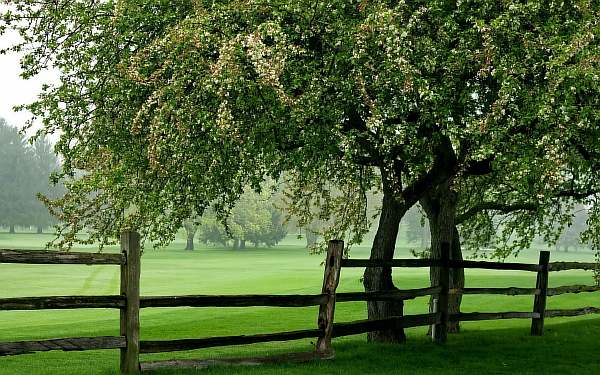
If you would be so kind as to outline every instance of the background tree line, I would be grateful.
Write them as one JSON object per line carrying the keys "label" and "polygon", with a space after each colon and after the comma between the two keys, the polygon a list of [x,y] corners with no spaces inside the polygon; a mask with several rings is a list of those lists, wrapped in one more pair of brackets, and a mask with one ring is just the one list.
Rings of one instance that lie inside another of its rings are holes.
{"label": "background tree line", "polygon": [[37,197],[38,193],[53,197],[60,195],[62,190],[59,185],[50,186],[50,175],[59,168],[59,163],[50,143],[43,136],[30,144],[17,128],[9,126],[4,119],[0,117],[0,225],[8,228],[10,233],[15,233],[17,226],[27,227],[35,226],[40,234],[43,229],[55,223],[56,219],[51,216],[47,209]]}

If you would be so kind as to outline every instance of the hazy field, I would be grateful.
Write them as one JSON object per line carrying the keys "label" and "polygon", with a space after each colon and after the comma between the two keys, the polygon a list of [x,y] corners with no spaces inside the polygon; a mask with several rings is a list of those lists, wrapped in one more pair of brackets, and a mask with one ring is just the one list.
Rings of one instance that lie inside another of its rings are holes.
{"label": "hazy field", "polygon": [[[252,374],[370,374],[459,374],[471,373],[494,374],[600,374],[598,344],[600,337],[600,317],[548,319],[545,337],[529,337],[529,320],[514,320],[463,324],[464,333],[450,336],[447,345],[440,347],[430,343],[423,328],[407,330],[409,342],[404,346],[367,345],[363,335],[335,340],[337,360],[312,364],[251,368],[223,368],[204,371],[211,374],[229,373]],[[216,294],[286,294],[319,293],[322,281],[321,256],[308,255],[301,242],[291,238],[273,249],[232,250],[216,248],[199,248],[194,252],[183,252],[183,238],[163,250],[147,250],[142,259],[142,295]],[[273,332],[283,330],[315,328],[317,308],[179,308],[175,309],[143,309],[141,316],[141,339],[162,339]],[[99,294],[118,294],[119,271],[117,266],[81,266],[67,265],[49,266],[0,264],[0,297]],[[0,312],[0,341],[118,334],[118,310],[93,310]],[[0,358],[0,374],[117,374],[118,350],[76,353],[55,352]],[[311,339],[285,343],[261,344],[142,356],[142,360],[162,358],[201,358],[311,350]],[[467,286],[535,286],[535,274],[526,272],[467,270]],[[533,297],[465,296],[462,311],[531,311]],[[548,309],[600,306],[600,293],[551,297],[548,303]],[[40,248],[49,237],[32,234],[10,235],[1,233],[0,248]],[[428,271],[419,269],[396,269],[395,274],[396,285],[401,288],[428,286]],[[591,272],[570,271],[550,274],[550,286],[593,283]],[[339,303],[336,308],[336,322],[366,318],[365,303]],[[343,269],[339,291],[361,291],[361,269]],[[592,252],[552,253],[551,260],[593,261]],[[410,314],[427,312],[426,298],[407,302],[406,312]],[[537,251],[527,251],[518,260],[537,263]],[[355,248],[351,257],[361,258],[368,256],[368,248]],[[408,248],[401,248],[397,257],[408,256]]]}

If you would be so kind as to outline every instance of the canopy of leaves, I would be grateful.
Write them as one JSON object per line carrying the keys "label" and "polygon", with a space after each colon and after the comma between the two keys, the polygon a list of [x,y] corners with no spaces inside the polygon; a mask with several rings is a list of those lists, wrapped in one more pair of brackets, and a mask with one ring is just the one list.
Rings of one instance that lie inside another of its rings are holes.
{"label": "canopy of leaves", "polygon": [[[304,207],[323,206],[322,216],[335,217],[332,235],[349,230],[361,234],[367,224],[365,192],[381,185],[409,207],[427,190],[448,179],[465,191],[475,183],[482,199],[465,201],[465,211],[495,196],[494,186],[502,182],[518,194],[550,196],[570,177],[589,172],[591,160],[597,160],[598,72],[599,1],[559,2],[538,0],[525,2],[336,0],[325,1],[127,1],[102,2],[78,0],[34,3],[16,0],[3,20],[22,34],[29,53],[24,61],[25,75],[32,76],[50,64],[61,70],[61,84],[47,88],[39,101],[27,107],[44,121],[46,132],[62,132],[57,147],[65,161],[64,170],[68,194],[50,205],[66,223],[60,245],[71,246],[81,228],[92,227],[90,240],[106,242],[124,227],[135,227],[159,242],[170,241],[184,219],[213,205],[220,214],[230,209],[248,184],[257,189],[266,175],[276,177],[288,170],[296,188],[293,201]],[[472,167],[493,159],[494,177],[467,179],[475,174]],[[343,192],[344,200],[327,188],[329,184]],[[584,148],[589,157],[576,152],[574,142]],[[71,179],[77,169],[85,172],[81,178]]]}

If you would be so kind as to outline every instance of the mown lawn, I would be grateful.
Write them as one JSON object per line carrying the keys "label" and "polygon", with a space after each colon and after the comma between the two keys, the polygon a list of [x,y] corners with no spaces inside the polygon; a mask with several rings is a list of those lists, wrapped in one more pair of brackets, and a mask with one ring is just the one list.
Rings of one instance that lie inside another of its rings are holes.
{"label": "mown lawn", "polygon": [[[600,317],[548,319],[546,335],[542,337],[529,337],[529,320],[515,320],[463,323],[463,334],[450,336],[448,343],[442,347],[432,344],[425,335],[425,328],[409,329],[407,345],[367,345],[363,335],[334,340],[337,358],[331,361],[297,365],[268,366],[257,368],[218,368],[201,371],[210,374],[382,374],[600,374]],[[321,256],[309,256],[299,242],[291,239],[276,248],[237,251],[215,248],[201,248],[194,252],[184,252],[181,240],[162,250],[147,250],[142,261],[142,295],[218,294],[286,294],[319,293],[322,281]],[[141,316],[142,339],[161,339],[261,333],[311,328],[316,326],[316,308],[165,308],[143,310]],[[117,294],[120,273],[117,266],[29,265],[0,264],[0,297],[96,294]],[[118,334],[118,310],[95,310],[0,312],[0,341],[6,341]],[[0,374],[117,374],[118,350],[68,353],[54,352],[0,358]],[[255,355],[311,350],[311,339],[292,342],[261,344],[142,356],[142,360],[177,358],[206,358]],[[533,298],[526,296],[464,296],[463,311],[531,311]],[[535,286],[535,274],[526,272],[467,270],[467,286]],[[547,308],[600,307],[600,293],[551,297]],[[0,235],[0,248],[39,248],[49,237],[32,234]],[[402,288],[428,286],[427,270],[399,269],[395,271],[395,283]],[[550,274],[550,286],[593,283],[591,272],[570,271]],[[366,318],[365,303],[339,303],[336,308],[336,322]],[[339,291],[361,291],[361,269],[343,269]],[[552,253],[551,260],[591,261],[594,257],[588,252],[573,253]],[[426,298],[407,302],[406,312],[410,314],[427,312]],[[526,251],[518,261],[537,262],[536,251]],[[368,248],[355,248],[351,255],[357,258],[367,257]],[[166,371],[157,374],[190,374],[195,372]],[[408,256],[408,249],[402,247],[398,256]]]}

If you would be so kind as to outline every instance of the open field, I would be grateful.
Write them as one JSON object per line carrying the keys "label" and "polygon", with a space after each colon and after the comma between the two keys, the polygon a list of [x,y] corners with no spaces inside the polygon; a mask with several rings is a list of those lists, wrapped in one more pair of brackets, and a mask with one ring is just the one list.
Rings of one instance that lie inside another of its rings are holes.
{"label": "open field", "polygon": [[[600,374],[600,356],[597,349],[600,338],[600,318],[592,316],[579,318],[556,318],[547,320],[546,336],[529,337],[529,320],[517,320],[463,323],[464,333],[450,336],[447,345],[440,347],[430,343],[423,328],[407,330],[409,343],[402,346],[366,345],[362,335],[335,340],[337,360],[303,365],[272,366],[256,368],[218,368],[204,371],[211,374],[306,374],[310,373],[337,374],[465,374],[473,373],[496,374]],[[320,293],[322,279],[321,256],[309,256],[299,242],[291,238],[273,249],[250,249],[236,251],[217,248],[200,248],[193,252],[183,252],[183,238],[163,250],[147,250],[142,259],[142,295],[215,294],[291,294]],[[317,308],[165,308],[141,310],[141,339],[160,339],[260,333],[316,327]],[[119,270],[117,266],[31,265],[1,264],[0,269],[1,297],[98,294],[118,294]],[[0,312],[0,341],[82,336],[118,335],[118,310],[95,310]],[[0,374],[117,374],[118,350],[76,353],[55,352],[0,358]],[[224,356],[258,355],[291,351],[311,350],[311,340],[300,341],[208,349],[189,352],[142,355],[142,360],[174,358],[206,358]],[[534,272],[467,270],[467,286],[513,286],[532,287],[536,284]],[[464,296],[463,311],[531,311],[533,298],[529,296]],[[600,306],[600,294],[591,293],[550,297],[548,309]],[[31,234],[10,235],[1,233],[0,248],[39,248],[51,236]],[[423,287],[428,285],[427,269],[397,269],[394,275],[399,288]],[[593,283],[591,272],[569,271],[550,274],[550,286]],[[336,322],[366,318],[365,303],[339,303],[336,308]],[[338,291],[361,291],[361,269],[343,269]],[[552,253],[551,260],[593,261],[593,256],[590,252]],[[422,313],[427,310],[426,298],[406,302],[407,314]],[[517,260],[537,263],[537,251],[527,251]],[[368,248],[355,248],[351,257],[363,258],[368,256]],[[408,257],[408,248],[402,247],[396,257]],[[160,372],[168,375],[183,372]]]}

